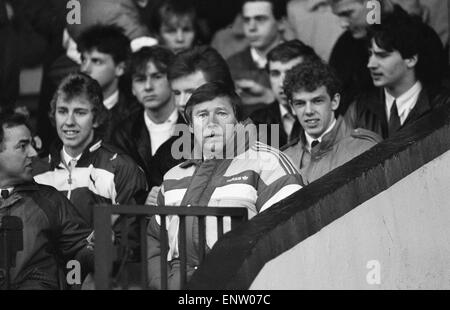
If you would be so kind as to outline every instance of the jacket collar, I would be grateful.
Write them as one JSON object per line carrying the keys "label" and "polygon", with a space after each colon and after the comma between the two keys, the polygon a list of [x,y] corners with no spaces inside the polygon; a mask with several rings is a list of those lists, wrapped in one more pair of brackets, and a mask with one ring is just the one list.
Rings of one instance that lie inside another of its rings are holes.
{"label": "jacket collar", "polygon": [[[61,155],[61,151],[63,146],[62,142],[58,139],[58,141],[54,143],[51,147],[49,157],[49,163],[52,169],[54,169],[58,167],[62,161]],[[89,162],[90,154],[94,152],[100,148],[102,144],[102,140],[94,137],[93,141],[86,148],[83,152],[79,160],[78,159],[78,164],[81,165],[85,162]]]}

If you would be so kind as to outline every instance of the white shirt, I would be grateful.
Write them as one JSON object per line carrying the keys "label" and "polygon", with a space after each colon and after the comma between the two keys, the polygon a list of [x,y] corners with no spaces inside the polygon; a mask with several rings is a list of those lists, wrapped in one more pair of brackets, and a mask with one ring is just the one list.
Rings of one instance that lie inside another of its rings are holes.
{"label": "white shirt", "polygon": [[267,58],[261,55],[252,47],[251,46],[250,51],[252,59],[259,69],[262,69],[266,67],[267,62]]}
{"label": "white shirt", "polygon": [[291,133],[294,126],[295,121],[295,117],[288,111],[286,107],[281,104],[279,104],[280,113],[284,130],[287,134],[289,137]]}
{"label": "white shirt", "polygon": [[174,110],[166,121],[160,124],[154,123],[147,114],[144,110],[144,117],[146,126],[150,135],[151,148],[152,152],[152,156],[154,155],[160,146],[172,136],[178,117],[178,110],[174,108]]}
{"label": "white shirt", "polygon": [[407,118],[409,114],[415,106],[417,102],[420,93],[422,89],[422,85],[420,81],[417,81],[410,89],[401,95],[397,98],[395,98],[386,91],[386,89],[384,90],[385,94],[385,104],[387,119],[390,120],[390,110],[395,99],[396,103],[401,125],[403,125]]}
{"label": "white shirt", "polygon": [[117,90],[112,94],[108,97],[109,98],[104,99],[103,103],[107,110],[111,110],[118,102],[119,98],[119,91]]}
{"label": "white shirt", "polygon": [[76,157],[72,157],[65,151],[65,147],[63,147],[61,152],[62,154],[63,159],[65,164],[68,165],[73,160],[77,161],[76,162],[81,158],[82,154],[81,154]]}
{"label": "white shirt", "polygon": [[334,119],[330,126],[328,128],[320,137],[316,138],[311,137],[305,130],[305,135],[307,143],[307,148],[310,153],[311,151],[311,145],[314,140],[316,140],[320,143],[325,135],[330,132],[331,132],[334,127],[336,123],[336,119]]}

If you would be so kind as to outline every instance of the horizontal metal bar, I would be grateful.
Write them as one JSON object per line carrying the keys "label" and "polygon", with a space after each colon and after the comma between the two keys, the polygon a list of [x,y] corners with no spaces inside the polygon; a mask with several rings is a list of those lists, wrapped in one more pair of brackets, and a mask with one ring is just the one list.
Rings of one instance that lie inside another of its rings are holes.
{"label": "horizontal metal bar", "polygon": [[198,207],[194,206],[190,207],[185,206],[181,207],[165,206],[159,207],[140,205],[110,205],[100,204],[95,207],[98,208],[110,208],[112,214],[144,215],[173,215],[196,216],[220,216],[243,217],[247,218],[247,212],[246,208],[228,207]]}

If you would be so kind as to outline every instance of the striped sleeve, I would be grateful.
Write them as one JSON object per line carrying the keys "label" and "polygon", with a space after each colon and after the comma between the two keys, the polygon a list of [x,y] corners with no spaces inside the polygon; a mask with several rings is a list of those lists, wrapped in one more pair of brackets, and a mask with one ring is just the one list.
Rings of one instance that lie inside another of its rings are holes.
{"label": "striped sleeve", "polygon": [[256,207],[259,212],[261,212],[268,208],[302,188],[303,182],[301,177],[298,171],[287,156],[284,153],[267,146],[261,145],[257,151],[264,153],[266,159],[264,169],[261,169],[260,174],[260,178],[257,187],[258,197],[256,203]]}

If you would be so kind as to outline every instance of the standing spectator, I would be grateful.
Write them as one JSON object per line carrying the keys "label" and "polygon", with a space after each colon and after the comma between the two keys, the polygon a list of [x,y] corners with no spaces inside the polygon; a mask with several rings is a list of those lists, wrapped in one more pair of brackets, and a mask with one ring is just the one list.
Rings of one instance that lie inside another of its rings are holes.
{"label": "standing spectator", "polygon": [[[136,112],[119,124],[113,135],[113,143],[136,161],[145,172],[151,195],[155,198],[161,184],[163,175],[166,171],[161,172],[161,168],[165,166],[169,160],[170,153],[162,155],[158,151],[161,145],[175,134],[175,128],[177,124],[185,124],[184,118],[176,108],[173,94],[167,76],[167,71],[175,56],[170,50],[159,46],[145,47],[132,55],[129,64],[129,69],[132,79],[132,92],[143,109]],[[156,203],[156,200],[147,200],[147,204]]]}
{"label": "standing spectator", "polygon": [[[267,136],[270,145],[273,146],[281,147],[292,140],[296,139],[300,133],[301,127],[287,100],[283,87],[286,74],[289,70],[307,59],[319,59],[312,48],[297,40],[292,40],[280,44],[270,51],[267,57],[268,61],[267,68],[270,78],[271,88],[275,95],[276,100],[268,106],[254,112],[250,117],[256,125],[263,124],[267,124],[269,129]],[[270,125],[278,125],[278,141],[274,142],[271,138],[272,134]]]}
{"label": "standing spectator", "polygon": [[381,140],[379,136],[370,131],[362,129],[354,129],[347,124],[342,116],[336,118],[335,114],[340,102],[339,81],[330,68],[319,60],[310,59],[295,67],[287,73],[285,84],[285,91],[292,107],[304,131],[298,139],[287,145],[286,154],[290,156],[307,184],[317,179],[369,149]]}
{"label": "standing spectator", "polygon": [[380,25],[372,25],[371,30],[371,41],[370,56],[367,66],[370,72],[373,83],[378,89],[374,91],[361,94],[349,108],[346,115],[351,124],[377,132],[384,138],[390,137],[398,131],[431,111],[437,106],[448,103],[450,99],[447,91],[442,90],[439,82],[442,66],[439,49],[430,50],[430,45],[434,42],[421,21],[405,14],[401,16],[392,15],[384,20]]}
{"label": "standing spectator", "polygon": [[168,0],[166,1],[161,1],[159,6],[155,7],[152,16],[150,16],[150,20],[152,28],[156,35],[160,44],[169,48],[175,53],[178,53],[201,43],[203,40],[202,30],[198,22],[198,17],[197,10],[193,1],[189,0]]}
{"label": "standing spectator", "polygon": [[227,61],[238,91],[243,100],[245,111],[248,114],[255,110],[273,102],[274,95],[270,88],[270,84],[268,75],[265,69],[267,62],[267,55],[270,50],[283,41],[282,34],[284,27],[283,19],[286,15],[286,5],[285,1],[266,0],[249,0],[243,1],[242,10],[242,14],[244,21],[244,32],[250,43],[250,47],[230,57]]}
{"label": "standing spectator", "polygon": [[[368,51],[369,39],[367,35],[369,26],[367,19],[368,14],[373,8],[367,6],[368,0],[331,0],[332,10],[341,20],[342,26],[346,31],[341,36],[336,43],[333,49],[330,59],[330,64],[336,71],[343,84],[343,95],[341,106],[338,111],[339,114],[344,114],[349,105],[359,93],[366,93],[374,90],[374,86],[367,65],[369,57]],[[443,49],[441,41],[433,29],[422,23],[423,30],[426,34],[425,38],[428,46],[429,52],[434,54],[437,61],[441,62],[440,70],[435,72],[435,79],[436,83],[441,83],[443,72],[447,66],[446,56]],[[397,16],[398,19],[407,14],[400,6],[393,4],[391,0],[386,0],[378,2],[381,6],[381,24],[384,23],[384,19],[392,15]]]}
{"label": "standing spectator", "polygon": [[104,139],[109,140],[113,129],[123,120],[139,108],[132,99],[128,89],[124,87],[120,88],[121,79],[124,75],[125,71],[125,64],[131,54],[130,41],[120,28],[114,25],[97,25],[87,29],[80,36],[78,42],[78,47],[82,55],[81,72],[85,73],[97,80],[102,89],[104,99],[103,103],[108,112],[108,122],[109,126],[106,130]]}

